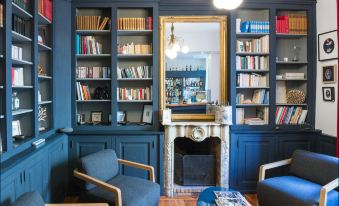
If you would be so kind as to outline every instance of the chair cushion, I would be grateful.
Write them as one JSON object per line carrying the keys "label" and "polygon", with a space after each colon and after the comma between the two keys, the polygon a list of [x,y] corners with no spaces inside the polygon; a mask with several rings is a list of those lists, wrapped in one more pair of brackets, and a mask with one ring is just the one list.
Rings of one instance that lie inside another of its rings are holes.
{"label": "chair cushion", "polygon": [[324,185],[332,181],[337,178],[338,178],[339,160],[338,158],[306,151],[300,150],[296,150],[292,156],[292,161],[290,169],[290,173],[295,176],[302,177],[300,178],[306,179],[319,184]]}
{"label": "chair cushion", "polygon": [[[284,176],[280,177],[276,177],[268,179],[258,183],[257,193],[260,206],[298,206],[318,206],[319,202],[320,195],[321,185],[293,176]],[[338,198],[339,194],[336,190],[332,190],[328,195],[327,206],[339,206]]]}
{"label": "chair cushion", "polygon": [[[158,206],[159,201],[160,197],[160,186],[156,183],[150,181],[135,177],[131,177],[122,175],[119,175],[106,182],[108,183],[119,188],[120,188],[122,196],[122,206]],[[84,194],[80,196],[80,202],[107,202],[110,206],[114,206],[114,194],[106,190],[97,187],[84,193]]]}
{"label": "chair cushion", "polygon": [[18,198],[12,206],[43,206],[45,205],[43,200],[41,196],[36,192],[28,192],[26,193],[25,193]]}
{"label": "chair cushion", "polygon": [[[91,154],[80,159],[80,170],[86,174],[90,176],[98,179],[103,181],[107,181],[111,179],[117,175],[119,171],[119,168],[116,154],[114,150],[110,149],[107,149]],[[87,183],[85,185],[86,190],[94,189],[95,185]]]}

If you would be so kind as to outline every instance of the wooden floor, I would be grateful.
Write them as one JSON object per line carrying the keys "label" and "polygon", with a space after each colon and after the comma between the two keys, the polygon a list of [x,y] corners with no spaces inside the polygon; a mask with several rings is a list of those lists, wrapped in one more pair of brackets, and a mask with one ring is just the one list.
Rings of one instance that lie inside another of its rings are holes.
{"label": "wooden floor", "polygon": [[[159,206],[196,206],[197,198],[197,197],[186,196],[180,197],[169,198],[169,197],[162,196],[160,199],[160,201]],[[257,201],[256,195],[254,194],[245,194],[245,198],[253,205],[251,206],[258,206]],[[65,197],[64,203],[76,203],[78,198],[76,197],[67,197],[66,199]]]}

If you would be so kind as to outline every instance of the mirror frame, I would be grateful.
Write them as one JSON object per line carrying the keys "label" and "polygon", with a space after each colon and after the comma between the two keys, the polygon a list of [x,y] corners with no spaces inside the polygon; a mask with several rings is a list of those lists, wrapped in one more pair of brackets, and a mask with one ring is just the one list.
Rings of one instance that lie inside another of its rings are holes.
{"label": "mirror frame", "polygon": [[[226,33],[227,17],[225,16],[160,16],[159,19],[159,97],[160,115],[166,107],[165,96],[165,57],[164,51],[166,43],[165,28],[165,23],[199,23],[212,22],[220,24],[220,97],[219,104],[226,105],[228,96],[227,91],[227,73],[228,69],[227,58],[227,31]],[[172,114],[172,121],[215,121],[215,115],[199,114]]]}

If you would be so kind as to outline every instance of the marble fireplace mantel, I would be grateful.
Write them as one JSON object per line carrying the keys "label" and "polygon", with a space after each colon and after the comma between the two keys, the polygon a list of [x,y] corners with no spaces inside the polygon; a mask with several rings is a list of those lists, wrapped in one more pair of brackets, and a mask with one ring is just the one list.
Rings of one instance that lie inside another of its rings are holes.
{"label": "marble fireplace mantel", "polygon": [[165,169],[164,173],[165,185],[164,184],[165,195],[172,197],[175,195],[174,188],[174,140],[179,137],[189,138],[194,141],[200,142],[210,137],[216,137],[221,140],[220,147],[216,155],[217,162],[216,163],[216,182],[217,186],[228,188],[229,186],[229,125],[225,125],[212,122],[174,122],[167,124],[163,124],[165,129],[165,158],[164,163]]}

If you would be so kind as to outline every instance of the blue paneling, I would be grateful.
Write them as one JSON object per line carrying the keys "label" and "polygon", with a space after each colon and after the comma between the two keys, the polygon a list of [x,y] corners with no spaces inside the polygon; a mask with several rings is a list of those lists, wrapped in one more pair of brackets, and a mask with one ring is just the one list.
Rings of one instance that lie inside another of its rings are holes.
{"label": "blue paneling", "polygon": [[316,138],[316,147],[315,151],[319,153],[325,154],[333,156],[336,156],[336,144],[337,138],[329,135],[323,134],[318,134]]}

